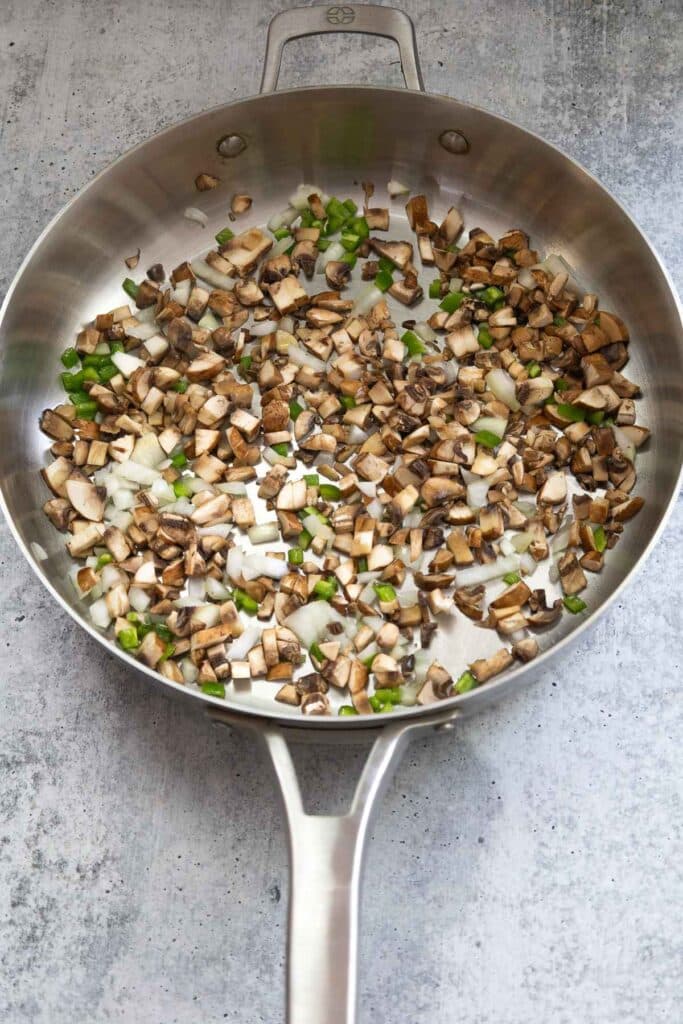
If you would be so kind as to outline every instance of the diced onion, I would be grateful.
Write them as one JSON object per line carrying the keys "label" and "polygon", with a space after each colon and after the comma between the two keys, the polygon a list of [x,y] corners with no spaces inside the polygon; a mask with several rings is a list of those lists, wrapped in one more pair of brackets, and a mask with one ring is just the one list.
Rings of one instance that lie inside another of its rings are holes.
{"label": "diced onion", "polygon": [[496,397],[513,411],[517,411],[520,407],[515,395],[515,383],[512,377],[502,368],[495,368],[488,373],[486,377],[486,383],[489,389]]}
{"label": "diced onion", "polygon": [[289,235],[275,241],[270,252],[270,257],[276,257],[281,255],[287,251],[293,244],[293,239]]}
{"label": "diced onion", "polygon": [[427,322],[417,322],[414,326],[413,330],[424,342],[437,342],[437,335]]}
{"label": "diced onion", "polygon": [[128,592],[128,597],[132,608],[137,612],[145,612],[151,603],[151,598],[148,592],[141,588],[135,586],[131,586]]}
{"label": "diced onion", "polygon": [[185,209],[183,216],[187,219],[196,222],[202,227],[206,227],[209,219],[207,215],[202,211],[195,207],[190,206]]}
{"label": "diced onion", "polygon": [[207,310],[198,322],[199,327],[205,330],[213,331],[222,326],[222,322],[209,310]]}
{"label": "diced onion", "polygon": [[532,290],[538,287],[531,271],[527,266],[520,269],[517,275],[517,282],[524,288],[528,290]]}
{"label": "diced onion", "polygon": [[197,532],[198,536],[216,536],[224,538],[228,537],[232,531],[232,524],[228,523],[218,523],[211,526],[197,528]]}
{"label": "diced onion", "polygon": [[188,278],[180,280],[172,292],[171,297],[181,305],[186,306],[188,301],[192,286],[192,281]]}
{"label": "diced onion", "polygon": [[284,625],[292,630],[305,647],[309,648],[314,643],[318,642],[326,633],[330,624],[334,622],[344,622],[342,616],[326,601],[315,601],[298,609],[287,617],[284,621]]}
{"label": "diced onion", "polygon": [[525,532],[521,532],[512,537],[511,542],[516,552],[521,553],[526,552],[532,540],[532,534]]}
{"label": "diced onion", "polygon": [[326,369],[326,364],[322,361],[299,346],[294,346],[290,345],[287,351],[287,357],[290,362],[298,366],[306,366],[318,372],[324,372]]}
{"label": "diced onion", "polygon": [[215,489],[220,492],[229,494],[235,496],[245,496],[247,493],[246,485],[240,481],[231,482],[219,483],[215,485]]}
{"label": "diced onion", "polygon": [[168,349],[169,346],[167,341],[162,335],[157,333],[143,342],[143,347],[148,352],[151,359],[156,360],[161,359]]}
{"label": "diced onion", "polygon": [[133,461],[129,460],[125,462],[118,464],[115,470],[116,475],[139,485],[143,486],[151,486],[155,481],[159,479],[161,474],[157,470]]}
{"label": "diced onion", "polygon": [[539,565],[527,550],[521,555],[520,562],[520,568],[527,577],[533,575]]}
{"label": "diced onion", "polygon": [[267,223],[268,230],[274,232],[285,226],[290,226],[299,215],[300,211],[290,205],[281,211],[273,215]]}
{"label": "diced onion", "polygon": [[456,277],[450,280],[449,285],[449,292],[456,292],[461,290],[463,286],[463,279]]}
{"label": "diced onion", "polygon": [[310,514],[304,518],[303,523],[304,528],[314,537],[320,537],[327,541],[334,539],[334,533],[330,527],[326,524],[316,515]]}
{"label": "diced onion", "polygon": [[198,675],[198,669],[189,657],[184,657],[180,663],[180,667],[185,683],[190,684],[196,682]]}
{"label": "diced onion", "polygon": [[279,541],[279,527],[277,522],[256,525],[248,529],[247,536],[252,544],[261,544]]}
{"label": "diced onion", "polygon": [[166,459],[166,454],[163,450],[159,442],[156,434],[151,431],[141,436],[136,442],[131,457],[131,462],[150,468],[155,468]]}
{"label": "diced onion", "polygon": [[345,255],[346,251],[340,242],[332,242],[328,248],[319,255],[316,265],[316,273],[324,273],[327,263],[333,261],[339,261]]}
{"label": "diced onion", "polygon": [[206,588],[205,580],[203,577],[196,576],[188,578],[187,587],[188,598],[196,602],[204,599]]}
{"label": "diced onion", "polygon": [[103,630],[107,628],[112,620],[104,598],[100,598],[93,603],[90,607],[89,612],[92,623],[98,628]]}
{"label": "diced onion", "polygon": [[48,559],[48,555],[44,548],[36,541],[30,543],[31,550],[36,560],[41,561]]}
{"label": "diced onion", "polygon": [[353,307],[353,313],[357,315],[362,316],[370,312],[375,305],[384,298],[383,294],[375,285],[371,285],[366,289],[360,293]]}
{"label": "diced onion", "polygon": [[211,599],[217,601],[225,601],[229,599],[231,595],[231,591],[220,581],[213,578],[214,577],[206,576],[206,595]]}
{"label": "diced onion", "polygon": [[277,321],[267,320],[252,324],[249,328],[249,331],[252,336],[258,338],[266,336],[273,333],[278,330],[278,325]]}
{"label": "diced onion", "polygon": [[487,498],[490,482],[485,478],[473,482],[467,485],[467,504],[472,509],[479,509],[487,504]]}
{"label": "diced onion", "polygon": [[488,431],[501,438],[504,436],[507,426],[507,420],[501,417],[487,416],[482,416],[472,424],[470,429],[474,432],[484,431]]}
{"label": "diced onion", "polygon": [[636,450],[635,446],[627,434],[618,426],[614,423],[612,429],[616,443],[625,458],[631,462],[635,462]]}
{"label": "diced onion", "polygon": [[557,553],[566,550],[569,544],[571,529],[571,524],[568,524],[559,530],[554,536],[550,545],[550,549],[552,553]]}
{"label": "diced onion", "polygon": [[234,279],[218,271],[205,261],[200,259],[192,261],[190,265],[193,272],[197,277],[217,288],[225,290],[232,290],[235,282]]}
{"label": "diced onion", "polygon": [[387,192],[391,198],[395,198],[396,196],[408,194],[410,190],[410,188],[399,181],[395,179],[391,179],[387,184]]}
{"label": "diced onion", "polygon": [[242,550],[235,545],[229,549],[227,556],[226,571],[226,575],[235,583],[239,583],[242,573],[242,569],[244,558],[244,554]]}
{"label": "diced onion", "polygon": [[235,661],[242,660],[246,657],[249,651],[253,647],[259,642],[261,635],[261,627],[255,623],[249,623],[240,636],[233,640],[230,646],[230,658]]}
{"label": "diced onion", "polygon": [[242,570],[242,574],[245,580],[249,581],[263,575],[273,579],[281,579],[289,570],[286,560],[272,557],[267,555],[263,555],[252,553],[245,556],[243,560]]}
{"label": "diced onion", "polygon": [[457,587],[474,585],[487,582],[501,577],[508,573],[517,571],[521,562],[517,555],[498,558],[495,562],[475,565],[458,570],[456,574],[456,583]]}
{"label": "diced onion", "polygon": [[158,332],[158,328],[156,324],[152,322],[148,322],[131,326],[126,329],[126,334],[141,341],[144,341],[153,336]]}
{"label": "diced onion", "polygon": [[110,359],[125,378],[129,378],[136,370],[145,366],[145,363],[140,359],[126,352],[113,352]]}

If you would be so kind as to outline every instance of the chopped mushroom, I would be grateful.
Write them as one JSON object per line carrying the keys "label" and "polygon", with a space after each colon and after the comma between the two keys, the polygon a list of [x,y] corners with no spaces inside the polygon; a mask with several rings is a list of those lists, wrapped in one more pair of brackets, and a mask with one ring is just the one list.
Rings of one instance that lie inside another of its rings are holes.
{"label": "chopped mushroom", "polygon": [[[275,683],[273,698],[306,714],[329,714],[345,699],[344,715],[387,710],[386,697],[426,705],[465,691],[539,652],[529,631],[552,627],[564,613],[583,611],[587,573],[599,573],[644,500],[637,494],[637,452],[650,435],[638,421],[640,387],[621,373],[628,359],[629,331],[616,314],[602,311],[596,295],[579,296],[568,269],[553,256],[542,262],[524,232],[514,227],[497,239],[476,226],[463,236],[463,217],[456,207],[430,215],[427,199],[392,181],[390,195],[404,194],[413,242],[373,237],[390,226],[389,210],[369,205],[374,187],[364,185],[363,222],[356,206],[304,186],[274,230],[220,231],[215,249],[166,273],[153,263],[142,282],[124,281],[134,303],[103,311],[81,329],[63,358],[69,398],[40,416],[51,450],[42,475],[51,495],[42,507],[77,562],[74,580],[97,625],[165,678],[217,696],[257,678]],[[419,677],[414,651],[428,646],[447,616],[461,620],[458,628],[494,630],[512,645],[474,663],[457,681],[436,661]],[[394,322],[391,299],[409,306],[424,296],[417,264],[434,268],[424,319]],[[239,192],[231,200],[230,221],[251,209],[251,197]],[[82,359],[95,354],[106,373],[77,376]],[[547,589],[530,587],[535,562],[550,570]],[[354,304],[344,289],[358,279],[370,282]],[[195,180],[199,191],[216,187],[219,179],[204,173]],[[303,287],[323,268],[326,291]],[[207,214],[191,210],[187,213],[204,225]]]}

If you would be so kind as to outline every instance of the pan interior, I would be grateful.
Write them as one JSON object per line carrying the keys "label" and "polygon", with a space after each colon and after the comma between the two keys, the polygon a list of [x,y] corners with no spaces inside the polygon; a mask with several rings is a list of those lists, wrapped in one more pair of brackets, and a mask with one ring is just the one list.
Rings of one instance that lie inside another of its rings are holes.
{"label": "pan interior", "polygon": [[[644,387],[637,420],[651,428],[654,437],[637,456],[637,492],[646,497],[646,507],[628,526],[600,576],[592,577],[585,596],[591,614],[600,609],[632,570],[659,527],[677,488],[683,439],[683,347],[679,310],[660,264],[624,211],[593,179],[551,146],[504,120],[448,99],[396,90],[337,88],[279,93],[218,108],[165,131],[120,159],[73,201],[35,245],[7,298],[0,330],[0,482],[8,516],[18,538],[41,577],[89,629],[86,606],[77,599],[67,574],[70,563],[61,537],[40,511],[48,495],[37,473],[49,457],[47,440],[36,427],[42,409],[60,400],[58,355],[85,322],[124,301],[120,283],[128,273],[123,259],[141,248],[137,278],[155,261],[169,269],[211,247],[214,233],[227,224],[231,194],[246,191],[254,200],[252,210],[232,228],[261,224],[287,205],[287,198],[300,182],[314,183],[329,193],[362,201],[361,181],[375,182],[375,205],[390,205],[392,238],[411,238],[401,200],[388,201],[385,184],[393,178],[428,197],[432,219],[439,220],[452,203],[461,207],[467,229],[480,225],[496,237],[512,226],[525,229],[541,254],[560,253],[572,265],[581,284],[626,321],[631,331],[631,359],[624,373]],[[459,615],[438,631],[429,651],[456,676],[475,658],[489,655],[502,645],[498,636]],[[228,704],[234,708],[301,718],[298,710],[274,704],[272,683],[254,682],[240,691],[228,686]],[[538,638],[546,652],[587,619],[566,615],[555,629]],[[438,143],[441,133],[451,128],[462,132],[470,145],[467,155],[452,155]],[[229,134],[238,134],[247,145],[237,158],[224,159],[217,152],[217,141]],[[394,304],[394,320],[426,319],[436,306],[427,298],[410,310]],[[497,695],[506,676],[465,698],[473,707]],[[222,183],[213,191],[197,193],[193,183],[200,171],[217,175]],[[200,207],[210,218],[207,229],[182,216],[187,206]],[[547,568],[534,573],[533,586],[546,585]]]}

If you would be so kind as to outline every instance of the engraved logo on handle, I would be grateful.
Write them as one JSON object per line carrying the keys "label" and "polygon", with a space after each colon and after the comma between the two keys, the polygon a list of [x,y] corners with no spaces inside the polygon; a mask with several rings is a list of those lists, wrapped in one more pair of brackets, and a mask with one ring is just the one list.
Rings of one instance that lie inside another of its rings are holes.
{"label": "engraved logo on handle", "polygon": [[333,25],[344,25],[352,23],[355,19],[355,12],[353,8],[349,6],[333,6],[328,8],[326,17],[328,22]]}

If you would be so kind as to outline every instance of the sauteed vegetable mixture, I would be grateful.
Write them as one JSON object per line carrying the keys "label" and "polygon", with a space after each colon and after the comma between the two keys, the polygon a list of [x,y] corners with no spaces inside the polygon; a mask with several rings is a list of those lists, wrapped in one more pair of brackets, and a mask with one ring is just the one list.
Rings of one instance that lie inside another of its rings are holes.
{"label": "sauteed vegetable mixture", "polygon": [[[472,689],[539,651],[537,635],[564,615],[584,612],[589,575],[601,571],[625,525],[644,504],[634,493],[636,452],[650,432],[635,422],[639,387],[623,374],[630,338],[624,322],[579,287],[570,267],[556,254],[543,259],[517,227],[496,239],[477,226],[467,231],[455,206],[433,219],[426,199],[392,180],[389,206],[373,206],[374,186],[365,182],[363,206],[303,184],[264,229],[239,225],[253,204],[246,193],[233,196],[229,220],[210,251],[169,271],[155,263],[143,278],[122,281],[129,300],[86,325],[62,355],[65,401],[42,414],[41,429],[53,440],[43,477],[52,494],[43,507],[75,561],[70,575],[94,625],[165,678],[222,697],[257,678],[273,682],[273,698],[311,715],[384,713],[402,704],[428,704]],[[466,665],[442,664],[429,653],[435,630],[462,615],[500,636],[500,650]],[[409,225],[394,239],[390,219],[405,206]],[[203,173],[194,182],[199,192],[217,187],[219,179]],[[550,566],[550,585],[533,585],[540,565]],[[204,226],[207,215],[191,206],[184,215]],[[134,273],[140,253],[125,260]]]}

